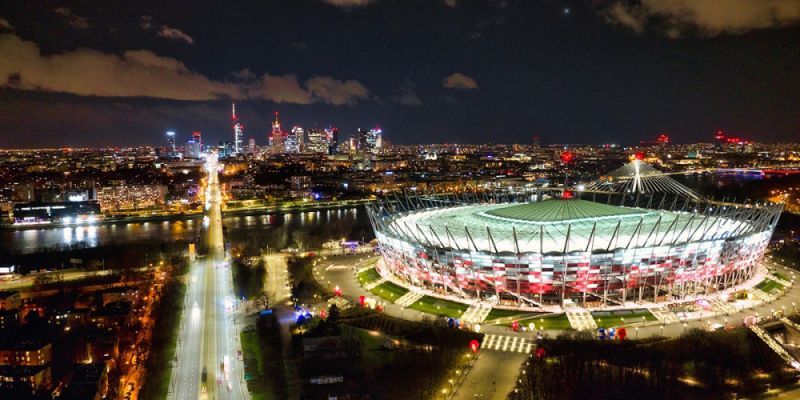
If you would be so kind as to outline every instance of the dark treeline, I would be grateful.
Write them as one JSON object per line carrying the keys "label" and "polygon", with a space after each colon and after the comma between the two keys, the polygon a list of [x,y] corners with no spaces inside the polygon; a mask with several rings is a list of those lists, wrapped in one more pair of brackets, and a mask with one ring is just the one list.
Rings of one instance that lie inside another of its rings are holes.
{"label": "dark treeline", "polygon": [[545,355],[531,357],[524,367],[524,373],[519,377],[522,382],[509,395],[509,400],[614,399],[635,398],[658,399],[690,399],[729,398],[735,393],[742,395],[762,393],[769,385],[773,387],[793,383],[797,376],[789,371],[784,362],[749,330],[740,330],[733,332],[708,332],[700,330],[691,330],[677,339],[655,339],[643,341],[598,341],[587,333],[566,333],[555,339],[541,341],[540,346]]}
{"label": "dark treeline", "polygon": [[[173,254],[187,249],[188,241],[178,241],[144,240],[142,241],[104,244],[100,246],[92,247],[83,242],[69,246],[59,246],[32,253],[24,253],[14,252],[5,248],[0,248],[0,264],[18,265],[18,272],[25,274],[42,269],[57,269],[75,267],[80,267],[91,270],[104,269],[120,269],[141,267],[148,263],[155,263],[162,260],[166,261]],[[81,261],[76,264],[71,263],[73,259]]]}
{"label": "dark treeline", "polygon": [[247,263],[239,259],[234,259],[232,263],[232,269],[233,281],[236,294],[239,298],[243,297],[247,299],[253,299],[263,294],[266,271],[264,260],[259,256],[254,263]]}

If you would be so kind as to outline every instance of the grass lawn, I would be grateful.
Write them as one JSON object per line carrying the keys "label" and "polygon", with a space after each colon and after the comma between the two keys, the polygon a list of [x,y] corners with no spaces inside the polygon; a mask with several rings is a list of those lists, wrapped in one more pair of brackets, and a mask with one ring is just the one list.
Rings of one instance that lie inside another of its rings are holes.
{"label": "grass lawn", "polygon": [[541,314],[541,313],[526,312],[517,310],[512,310],[493,308],[486,317],[486,323],[492,324],[496,322],[503,323],[509,323],[514,320],[518,320],[521,323],[532,319]]}
{"label": "grass lawn", "polygon": [[455,318],[460,318],[462,314],[466,311],[468,305],[461,303],[440,299],[428,296],[423,296],[420,300],[410,305],[409,308],[431,314]]}
{"label": "grass lawn", "polygon": [[384,299],[389,301],[394,302],[399,298],[408,293],[408,290],[400,286],[388,281],[386,281],[375,287],[370,291],[374,294]]}
{"label": "grass lawn", "polygon": [[357,277],[360,284],[363,285],[377,280],[381,278],[380,274],[377,272],[375,268],[372,268],[359,273],[358,273]]}
{"label": "grass lawn", "polygon": [[175,282],[168,286],[157,308],[156,324],[153,328],[150,356],[146,362],[146,369],[145,382],[140,393],[142,398],[155,399],[166,399],[168,395],[168,388],[171,377],[172,369],[171,365],[175,355],[178,333],[182,310],[181,304],[184,298],[186,285],[180,282]]}
{"label": "grass lawn", "polygon": [[641,309],[639,310],[604,311],[593,312],[592,315],[597,324],[600,328],[616,327],[625,324],[640,323],[644,321],[653,321],[657,319],[647,310]]}
{"label": "grass lawn", "polygon": [[246,384],[253,400],[269,400],[285,398],[287,391],[285,365],[282,355],[282,351],[277,330],[269,328],[260,330],[249,330],[241,332],[240,340],[241,342]]}
{"label": "grass lawn", "polygon": [[791,281],[791,278],[785,274],[777,271],[776,271],[771,274],[778,278],[785,281]]}
{"label": "grass lawn", "polygon": [[770,279],[766,279],[761,282],[754,287],[766,293],[774,293],[774,292],[782,289],[784,286]]}
{"label": "grass lawn", "polygon": [[350,326],[343,326],[343,335],[351,334],[360,338],[362,345],[361,350],[365,370],[373,370],[381,367],[390,361],[383,346],[384,341],[388,336],[377,331],[370,331]]}

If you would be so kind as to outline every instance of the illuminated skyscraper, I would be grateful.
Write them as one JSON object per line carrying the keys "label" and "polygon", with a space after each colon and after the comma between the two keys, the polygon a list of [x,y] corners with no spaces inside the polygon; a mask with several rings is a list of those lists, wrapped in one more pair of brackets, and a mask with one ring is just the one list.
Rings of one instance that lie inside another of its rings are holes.
{"label": "illuminated skyscraper", "polygon": [[202,149],[202,135],[201,131],[197,130],[192,132],[192,140],[198,143]]}
{"label": "illuminated skyscraper", "polygon": [[325,132],[327,137],[328,145],[328,154],[332,154],[336,153],[338,145],[338,128],[333,127],[329,127]]}
{"label": "illuminated skyscraper", "polygon": [[192,139],[187,142],[185,148],[185,154],[184,154],[186,158],[199,159],[201,151],[201,145],[199,141]]}
{"label": "illuminated skyscraper", "polygon": [[284,148],[286,153],[291,154],[296,154],[300,153],[302,148],[304,144],[304,128],[295,125],[286,137],[284,143]]}
{"label": "illuminated skyscraper", "polygon": [[382,130],[378,125],[376,127],[369,131],[369,140],[371,143],[371,148],[370,150],[374,153],[376,153],[383,147]]}
{"label": "illuminated skyscraper", "polygon": [[244,126],[239,120],[236,114],[235,103],[232,103],[232,120],[233,124],[234,140],[233,144],[234,146],[233,150],[234,154],[238,154],[242,152],[243,148],[243,134]]}
{"label": "illuminated skyscraper", "polygon": [[329,150],[328,130],[324,130],[317,128],[310,128],[307,134],[307,142],[304,148],[304,152],[310,153],[323,154],[328,154]]}
{"label": "illuminated skyscraper", "polygon": [[167,131],[166,133],[167,137],[167,141],[168,151],[169,151],[171,155],[175,155],[176,151],[175,140],[175,132],[173,131]]}
{"label": "illuminated skyscraper", "polygon": [[362,153],[376,153],[380,148],[382,144],[382,130],[378,126],[368,131],[360,127],[357,132],[357,136],[358,144],[357,142],[358,151]]}
{"label": "illuminated skyscraper", "polygon": [[269,137],[269,141],[270,151],[273,154],[281,154],[285,151],[284,144],[284,139],[285,135],[281,128],[280,122],[278,116],[278,112],[275,112],[275,119],[272,124],[272,131]]}

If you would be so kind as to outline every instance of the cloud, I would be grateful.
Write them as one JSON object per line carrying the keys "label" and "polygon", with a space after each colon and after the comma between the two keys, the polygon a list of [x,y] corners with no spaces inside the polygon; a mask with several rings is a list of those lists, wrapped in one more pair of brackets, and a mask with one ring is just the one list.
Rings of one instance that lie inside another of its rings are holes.
{"label": "cloud", "polygon": [[146,15],[144,15],[140,17],[140,27],[144,30],[148,30],[152,29],[154,25],[152,16]]}
{"label": "cloud", "polygon": [[477,83],[473,78],[458,72],[456,72],[444,78],[442,83],[445,88],[456,89],[477,89],[478,87]]}
{"label": "cloud", "polygon": [[23,40],[12,34],[0,34],[0,87],[34,91],[60,92],[84,96],[123,97],[148,97],[178,100],[210,100],[223,98],[240,99],[262,99],[280,103],[308,104],[319,102],[335,105],[353,105],[363,100],[369,100],[369,91],[357,80],[340,80],[326,76],[315,76],[300,84],[296,75],[288,74],[280,76],[265,74],[259,79],[249,69],[233,73],[236,82],[217,81],[191,70],[178,59],[160,56],[148,50],[126,50],[121,56],[83,48],[62,54],[43,55],[35,43]]}
{"label": "cloud", "polygon": [[276,76],[265,74],[260,81],[252,85],[249,91],[250,97],[260,98],[279,103],[306,104],[311,104],[313,101],[312,95],[305,89],[300,86],[296,75],[290,74],[280,76]]}
{"label": "cloud", "polygon": [[411,106],[421,106],[422,102],[421,100],[412,87],[405,86],[400,89],[400,95],[394,96],[389,100],[402,105]]}
{"label": "cloud", "polygon": [[330,77],[323,77],[317,76],[306,81],[305,85],[311,95],[320,100],[326,103],[334,105],[354,105],[360,100],[365,100],[369,99],[369,92],[362,84],[355,80],[340,81]]}
{"label": "cloud", "polygon": [[370,4],[375,0],[322,0],[326,3],[338,7],[347,8],[362,7]]}
{"label": "cloud", "polygon": [[[156,34],[160,37],[174,40],[183,41],[189,44],[194,44],[194,39],[183,31],[177,28],[174,28],[168,25],[160,25]],[[150,31],[157,27],[152,16],[148,15],[144,15],[140,17],[139,27],[146,31]]]}
{"label": "cloud", "polygon": [[43,55],[35,43],[24,41],[13,34],[0,35],[0,85],[19,89],[60,92],[82,95],[117,97],[137,97],[141,96],[183,100],[207,100],[222,97],[238,98],[242,96],[240,88],[232,84],[214,81],[202,75],[189,70],[183,63],[173,58],[163,57],[146,50],[126,51],[120,56],[83,48],[61,54]]}
{"label": "cloud", "polygon": [[422,101],[417,94],[415,90],[416,86],[410,79],[406,78],[404,84],[400,88],[400,93],[397,95],[390,98],[390,102],[391,101],[395,103],[407,106],[420,106],[423,104]]}
{"label": "cloud", "polygon": [[73,27],[77,29],[86,29],[89,27],[88,18],[80,16],[74,13],[70,8],[64,7],[59,7],[54,10],[56,14],[60,15]]}
{"label": "cloud", "polygon": [[12,31],[16,28],[6,19],[2,17],[0,17],[0,30]]}
{"label": "cloud", "polygon": [[158,36],[165,38],[176,40],[183,41],[190,44],[194,44],[194,39],[184,32],[179,29],[170,27],[166,25],[162,25],[158,32]]}
{"label": "cloud", "polygon": [[678,37],[694,34],[702,36],[715,36],[721,34],[740,34],[753,30],[775,28],[800,23],[800,0],[640,0],[634,3],[624,2],[617,0],[600,10],[602,16],[609,22],[626,27],[638,33],[644,32],[645,28],[650,27],[664,35],[671,37]]}

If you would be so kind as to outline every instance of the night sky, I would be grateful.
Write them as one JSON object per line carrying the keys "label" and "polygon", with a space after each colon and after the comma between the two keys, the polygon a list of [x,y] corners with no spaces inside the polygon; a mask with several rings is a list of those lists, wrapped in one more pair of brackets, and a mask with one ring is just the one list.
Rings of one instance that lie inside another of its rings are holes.
{"label": "night sky", "polygon": [[392,143],[529,143],[535,134],[545,143],[635,143],[667,132],[676,143],[709,140],[716,129],[758,141],[800,140],[800,0],[643,0],[637,1],[501,0],[319,0],[207,1],[0,1],[0,148],[163,144],[166,130],[176,130],[182,143],[193,130],[201,129],[207,142],[231,139],[230,102],[235,98],[246,136],[264,145],[272,114],[279,111],[285,126],[337,126],[343,138],[361,127],[381,126]]}

